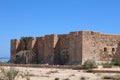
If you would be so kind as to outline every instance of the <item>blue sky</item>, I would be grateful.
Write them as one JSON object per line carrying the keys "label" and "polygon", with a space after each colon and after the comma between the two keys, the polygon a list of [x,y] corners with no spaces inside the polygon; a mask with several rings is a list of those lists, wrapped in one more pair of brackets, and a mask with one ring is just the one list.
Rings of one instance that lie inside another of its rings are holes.
{"label": "blue sky", "polygon": [[0,46],[0,58],[1,56],[5,56],[9,57],[10,53],[10,40],[16,38],[18,39],[23,36],[42,36],[46,34],[61,34],[68,33],[72,31],[89,30],[96,31],[104,33],[108,33],[119,34],[120,32],[120,0],[0,0]]}

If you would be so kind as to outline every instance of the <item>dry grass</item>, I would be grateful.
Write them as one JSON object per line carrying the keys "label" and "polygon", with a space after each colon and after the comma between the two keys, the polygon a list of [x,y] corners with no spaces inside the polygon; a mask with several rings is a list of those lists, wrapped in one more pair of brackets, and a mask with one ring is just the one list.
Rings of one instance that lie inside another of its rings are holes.
{"label": "dry grass", "polygon": [[111,80],[120,80],[120,75],[115,75],[113,76],[103,76],[102,79],[103,79],[106,80],[104,79]]}
{"label": "dry grass", "polygon": [[48,72],[45,74],[57,73],[58,73],[58,70],[53,70],[52,72],[52,70]]}
{"label": "dry grass", "polygon": [[71,80],[68,78],[64,79],[62,80]]}
{"label": "dry grass", "polygon": [[61,80],[59,78],[55,78],[54,80]]}
{"label": "dry grass", "polygon": [[71,77],[75,76],[75,74],[71,74],[71,75],[68,76]]}
{"label": "dry grass", "polygon": [[18,77],[25,78],[23,79],[30,80],[29,73],[29,72],[24,73],[19,71],[19,70],[16,69],[12,67],[11,67],[7,69],[3,68],[0,68],[0,80],[17,80]]}
{"label": "dry grass", "polygon": [[47,75],[42,75],[39,77],[47,77],[47,78],[51,76]]}
{"label": "dry grass", "polygon": [[86,80],[86,77],[83,77],[83,76],[79,79],[82,80]]}

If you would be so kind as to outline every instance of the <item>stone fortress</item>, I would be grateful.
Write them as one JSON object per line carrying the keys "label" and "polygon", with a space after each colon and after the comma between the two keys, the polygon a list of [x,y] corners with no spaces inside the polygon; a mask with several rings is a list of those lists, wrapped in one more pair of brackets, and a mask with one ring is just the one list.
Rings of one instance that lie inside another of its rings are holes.
{"label": "stone fortress", "polygon": [[[80,31],[76,32],[71,32],[68,34],[57,35],[57,36],[53,34],[51,35],[46,35],[43,37],[36,37],[36,39],[31,40],[27,45],[28,50],[24,50],[25,45],[23,40],[22,39],[19,41],[16,39],[11,40],[11,61],[23,64],[30,64],[34,63],[41,64],[46,64],[46,63],[50,64],[65,65],[80,64],[84,63],[84,61],[91,59],[92,59],[98,62],[105,61],[119,61],[120,59],[120,35],[106,34],[102,34],[98,32],[86,31]],[[16,60],[20,59],[19,60],[19,61]],[[24,55],[22,54],[25,53]],[[29,55],[30,54],[32,55]]]}

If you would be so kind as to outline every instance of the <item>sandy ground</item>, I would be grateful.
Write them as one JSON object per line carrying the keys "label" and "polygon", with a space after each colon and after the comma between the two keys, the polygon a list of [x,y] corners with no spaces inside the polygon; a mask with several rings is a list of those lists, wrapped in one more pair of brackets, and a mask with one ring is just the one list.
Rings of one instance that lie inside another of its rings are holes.
{"label": "sandy ground", "polygon": [[[55,80],[55,78],[59,78],[59,80],[69,80],[67,79],[72,80],[104,80],[102,78],[103,76],[107,76],[120,75],[120,74],[116,73],[88,73],[83,70],[78,70],[66,69],[62,69],[48,68],[30,68],[20,67],[16,67],[14,68],[19,69],[19,71],[25,72],[29,72],[30,80]],[[120,70],[120,68],[115,68],[117,69],[113,69],[116,70]],[[103,68],[98,68],[99,70]],[[85,78],[86,79],[81,79],[81,78]],[[22,80],[21,78],[20,80]]]}

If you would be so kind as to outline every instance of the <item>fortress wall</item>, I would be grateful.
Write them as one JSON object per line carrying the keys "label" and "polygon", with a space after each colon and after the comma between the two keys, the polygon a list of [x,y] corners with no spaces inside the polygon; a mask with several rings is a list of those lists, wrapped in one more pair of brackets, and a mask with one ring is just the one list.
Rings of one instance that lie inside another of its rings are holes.
{"label": "fortress wall", "polygon": [[61,49],[60,44],[61,44],[61,40],[59,38],[54,49],[54,64],[59,64],[60,63],[59,58],[60,60],[60,55],[59,54]]}
{"label": "fortress wall", "polygon": [[[69,48],[70,60],[70,64],[73,64],[76,60],[77,52],[76,54],[77,48],[76,50],[77,45],[78,33],[79,32],[71,32],[69,35]],[[78,42],[78,44],[79,44],[79,43]]]}
{"label": "fortress wall", "polygon": [[64,35],[58,35],[59,40],[60,44],[60,51],[62,51],[64,49],[68,49],[69,47],[69,39],[67,34],[62,34]]}
{"label": "fortress wall", "polygon": [[12,41],[11,39],[11,54],[10,59],[12,60],[15,55],[17,51],[17,48],[19,43],[17,39],[13,39]]}
{"label": "fortress wall", "polygon": [[77,32],[71,32],[69,35],[69,48],[70,60],[70,64],[74,64],[72,63],[75,62],[76,56],[76,49],[75,51],[76,47],[76,42],[77,36]]}
{"label": "fortress wall", "polygon": [[29,49],[27,50],[32,50],[34,45],[35,45],[35,41],[37,41],[33,39],[33,40],[29,42],[27,48]]}
{"label": "fortress wall", "polygon": [[[65,63],[62,62],[60,56],[61,58],[61,55],[65,55],[65,54],[69,55],[68,48],[69,50],[69,40],[68,35],[64,34],[62,35],[58,35],[58,39],[56,45],[54,49],[55,50],[54,53],[54,63],[57,64],[67,64],[68,61],[65,61]],[[62,57],[63,57],[64,56],[62,56]]]}
{"label": "fortress wall", "polygon": [[[53,64],[53,62],[59,61],[56,63],[59,63],[60,54],[62,53],[66,53],[69,54],[69,59],[67,63],[65,64],[85,63],[83,62],[89,59],[94,59],[96,61],[107,61],[116,60],[120,60],[120,35],[101,34],[98,32],[84,31],[81,31],[77,32],[72,32],[68,34],[58,35],[58,37],[54,35],[47,35],[43,37],[37,37],[36,40],[34,40],[28,44],[28,48],[31,49],[37,54],[39,62],[42,63],[46,63]],[[16,40],[11,40],[11,59],[15,54],[21,50],[24,50],[25,46],[23,40],[18,41],[18,40],[14,39]],[[54,58],[56,59],[53,59]],[[54,61],[55,60],[57,61]]]}
{"label": "fortress wall", "polygon": [[20,39],[17,50],[18,53],[20,50],[24,50],[25,45],[23,41],[23,40]]}
{"label": "fortress wall", "polygon": [[76,61],[77,62],[81,64],[82,62],[82,41],[83,43],[82,38],[82,32],[81,31],[77,33],[79,34],[78,35],[76,41],[76,59],[75,57]]}
{"label": "fortress wall", "polygon": [[[23,40],[18,41],[17,39],[13,39],[15,40],[11,40],[11,58],[14,54],[14,57],[16,53],[17,54],[20,50],[24,50],[25,46],[24,42],[23,41]],[[35,42],[35,40],[31,41],[28,45],[28,49],[32,50],[30,49],[32,49]]]}
{"label": "fortress wall", "polygon": [[46,35],[44,38],[44,62],[46,63],[53,64],[53,60],[54,52],[54,48],[55,42],[54,44],[55,39],[57,39],[55,35],[51,34],[53,35]]}
{"label": "fortress wall", "polygon": [[92,59],[96,61],[99,61],[100,57],[99,58],[100,54],[99,56],[100,51],[99,48],[100,42],[99,44],[100,37],[100,33],[96,32],[83,31],[82,34],[83,35],[82,38],[83,36],[82,41],[83,39],[82,46],[83,47],[82,50],[83,50],[82,53],[82,63],[85,63],[83,62],[89,59]]}
{"label": "fortress wall", "polygon": [[33,49],[36,42],[36,39],[34,39],[31,43],[31,49]]}
{"label": "fortress wall", "polygon": [[[25,48],[25,44],[23,40],[21,38],[20,41],[18,45],[17,52],[21,51],[19,50],[24,50]],[[33,46],[34,48],[35,40],[33,40],[29,42],[27,46],[28,50],[32,50]]]}
{"label": "fortress wall", "polygon": [[36,41],[34,47],[33,46],[33,51],[37,54],[39,63],[44,63],[42,62],[44,59],[44,37],[36,37]]}
{"label": "fortress wall", "polygon": [[55,48],[58,41],[58,36],[56,35],[54,35],[54,48]]}
{"label": "fortress wall", "polygon": [[83,57],[82,55],[83,59],[82,58],[83,62],[87,60],[88,59],[94,59],[96,61],[110,61],[116,59],[118,60],[118,57],[116,56],[120,56],[120,48],[118,44],[120,40],[120,36],[118,35],[117,35],[101,34],[97,32],[95,32],[83,31],[83,55],[82,53]]}
{"label": "fortress wall", "polygon": [[101,52],[100,53],[100,58],[101,56],[100,60],[103,61],[117,60],[120,60],[119,56],[120,58],[120,50],[119,46],[120,46],[119,44],[120,40],[120,35],[113,35],[105,34],[101,34],[101,38],[100,43],[101,44],[100,47]]}

